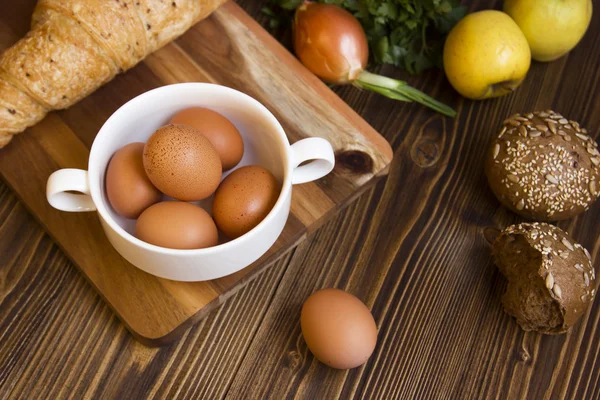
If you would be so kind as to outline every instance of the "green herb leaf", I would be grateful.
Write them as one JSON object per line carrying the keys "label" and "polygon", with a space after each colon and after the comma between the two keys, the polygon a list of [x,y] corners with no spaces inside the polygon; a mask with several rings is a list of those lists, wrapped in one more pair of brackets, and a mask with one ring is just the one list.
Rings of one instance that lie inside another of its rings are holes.
{"label": "green herb leaf", "polygon": [[286,10],[294,10],[302,4],[303,0],[279,0],[281,1],[277,1],[278,5],[282,8]]}

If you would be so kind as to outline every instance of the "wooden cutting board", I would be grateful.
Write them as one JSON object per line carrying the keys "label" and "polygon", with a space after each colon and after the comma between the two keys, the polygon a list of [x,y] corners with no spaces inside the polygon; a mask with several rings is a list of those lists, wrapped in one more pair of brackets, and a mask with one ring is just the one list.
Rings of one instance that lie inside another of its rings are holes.
{"label": "wooden cutting board", "polygon": [[[283,47],[237,5],[230,1],[206,20],[200,22],[179,39],[150,56],[134,69],[118,77],[72,108],[50,115],[40,123],[14,139],[7,148],[0,150],[0,173],[63,250],[80,269],[136,338],[146,345],[157,346],[176,339],[192,324],[200,320],[284,253],[290,250],[378,178],[386,174],[393,154],[388,143],[325,85],[309,72]],[[263,103],[280,121],[292,143],[306,137],[318,136],[328,139],[334,147],[337,164],[333,172],[318,182],[294,186],[289,220],[281,236],[268,253],[255,263],[233,275],[209,282],[184,283],[157,278],[130,265],[113,249],[104,235],[96,213],[67,213],[54,210],[45,200],[45,186],[48,176],[57,169],[69,167],[86,169],[89,150],[97,132],[107,118],[126,101],[150,89],[167,84],[190,81],[214,82],[241,90]],[[35,0],[15,2],[0,14],[0,50],[16,41],[27,29],[28,23],[23,14],[32,12]]]}

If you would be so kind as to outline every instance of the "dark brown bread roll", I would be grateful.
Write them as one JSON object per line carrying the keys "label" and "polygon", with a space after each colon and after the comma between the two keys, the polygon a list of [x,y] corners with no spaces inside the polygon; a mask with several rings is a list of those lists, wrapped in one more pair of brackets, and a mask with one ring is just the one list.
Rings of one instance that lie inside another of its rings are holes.
{"label": "dark brown bread roll", "polygon": [[507,289],[501,299],[506,312],[516,318],[521,328],[528,332],[532,330],[547,334],[558,334],[566,332],[581,316],[591,304],[596,294],[596,286],[595,273],[589,252],[562,230],[552,225],[544,223],[525,223],[508,227],[494,241],[492,251],[495,262],[501,272],[508,280]]}
{"label": "dark brown bread roll", "polygon": [[499,200],[508,208],[525,218],[544,221],[556,221],[570,218],[588,209],[600,194],[600,154],[597,144],[577,122],[568,120],[559,114],[548,110],[523,115],[517,114],[505,120],[502,128],[492,143],[487,155],[485,169],[491,189]]}

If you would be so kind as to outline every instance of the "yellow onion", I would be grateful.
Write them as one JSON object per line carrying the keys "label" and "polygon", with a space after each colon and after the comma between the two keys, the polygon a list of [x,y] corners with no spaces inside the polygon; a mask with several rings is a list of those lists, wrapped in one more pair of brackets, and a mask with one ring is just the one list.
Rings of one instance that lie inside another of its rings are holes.
{"label": "yellow onion", "polygon": [[365,71],[369,55],[368,40],[360,23],[351,13],[336,5],[306,2],[296,9],[294,21],[294,49],[297,56],[308,69],[324,81],[335,84],[350,84],[376,92],[392,99],[423,104],[447,116],[453,117],[457,114],[453,109],[410,86],[405,82],[378,75]]}
{"label": "yellow onion", "polygon": [[326,4],[310,3],[305,3],[296,10],[294,28],[294,46],[296,54],[303,64],[315,74],[326,82],[338,84],[344,84],[356,80],[367,65],[369,54],[367,38],[362,27],[357,19],[343,8]]}

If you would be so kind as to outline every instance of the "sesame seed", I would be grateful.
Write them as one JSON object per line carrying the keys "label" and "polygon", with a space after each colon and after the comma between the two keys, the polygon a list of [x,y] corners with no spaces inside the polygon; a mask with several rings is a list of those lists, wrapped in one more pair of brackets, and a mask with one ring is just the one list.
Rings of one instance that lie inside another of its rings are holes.
{"label": "sesame seed", "polygon": [[507,128],[505,125],[500,132],[498,136],[498,138],[500,138],[504,135],[507,130]]}
{"label": "sesame seed", "polygon": [[523,198],[522,197],[516,205],[515,204],[516,209],[520,211],[524,209],[525,205],[525,202]]}
{"label": "sesame seed", "polygon": [[545,284],[548,289],[551,290],[553,289],[555,283],[554,282],[554,278],[551,272],[549,272],[546,276],[545,280]]}
{"label": "sesame seed", "polygon": [[496,143],[494,147],[493,154],[493,158],[496,159],[499,154],[501,147],[500,149],[500,144]]}
{"label": "sesame seed", "polygon": [[584,278],[584,283],[586,287],[588,287],[590,283],[590,280],[588,275],[585,271],[583,274]]}
{"label": "sesame seed", "polygon": [[582,264],[575,264],[575,266],[574,267],[579,271],[583,272],[584,270]]}
{"label": "sesame seed", "polygon": [[591,254],[589,252],[586,248],[583,248],[585,254],[590,261],[592,260],[591,258]]}
{"label": "sesame seed", "polygon": [[558,184],[559,182],[556,177],[550,174],[547,174],[546,177],[546,179],[550,182],[554,184]]}
{"label": "sesame seed", "polygon": [[562,293],[561,289],[558,284],[554,284],[553,289],[552,289],[557,298],[561,298]]}
{"label": "sesame seed", "polygon": [[571,251],[574,251],[574,248],[572,244],[565,238],[563,238],[561,242],[566,247]]}
{"label": "sesame seed", "polygon": [[564,259],[567,259],[569,257],[569,253],[568,253],[564,251],[560,251],[559,254],[560,257]]}

